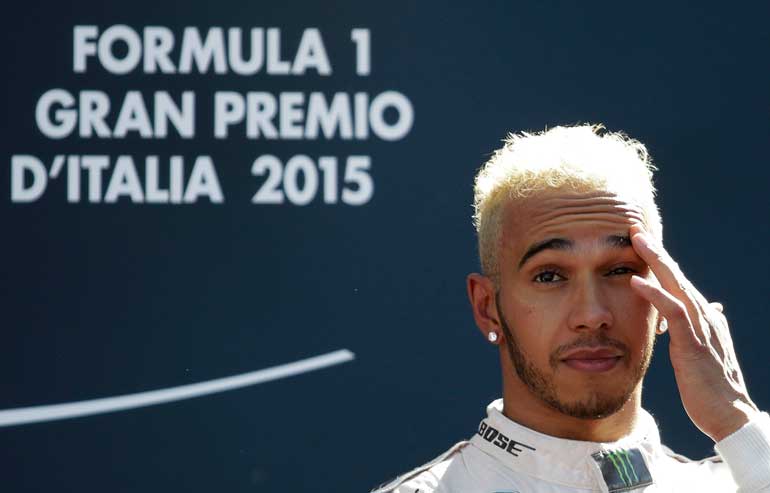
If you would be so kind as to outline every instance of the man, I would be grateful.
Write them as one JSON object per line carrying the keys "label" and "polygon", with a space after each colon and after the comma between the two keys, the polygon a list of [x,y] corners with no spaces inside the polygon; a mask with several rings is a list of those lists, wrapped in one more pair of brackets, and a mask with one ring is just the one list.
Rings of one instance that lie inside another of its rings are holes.
{"label": "man", "polygon": [[[503,378],[503,398],[490,404],[476,434],[434,460],[374,491],[403,493],[602,492],[770,492],[770,418],[752,403],[743,380],[720,303],[708,303],[686,278],[662,246],[662,227],[654,196],[651,162],[644,145],[621,134],[604,132],[601,126],[557,127],[538,134],[513,134],[476,175],[474,215],[483,274],[468,275],[467,289],[476,323],[487,341],[498,346]],[[719,456],[697,463],[675,454],[661,444],[654,419],[641,408],[642,381],[649,364],[656,334],[670,333],[670,356],[682,402],[693,423],[714,441]]]}

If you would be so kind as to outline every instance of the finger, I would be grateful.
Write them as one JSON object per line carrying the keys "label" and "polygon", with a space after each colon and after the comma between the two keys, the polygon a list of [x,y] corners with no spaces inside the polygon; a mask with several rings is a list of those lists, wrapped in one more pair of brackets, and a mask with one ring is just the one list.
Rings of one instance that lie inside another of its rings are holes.
{"label": "finger", "polygon": [[631,237],[632,245],[637,254],[645,261],[655,275],[664,289],[675,294],[684,294],[686,291],[685,285],[681,281],[681,272],[679,268],[664,248],[656,243],[649,234],[637,226],[632,226],[631,231]]}
{"label": "finger", "polygon": [[708,304],[705,299],[686,278],[677,264],[662,246],[655,242],[653,238],[638,225],[634,225],[630,229],[632,244],[636,252],[648,265],[662,287],[682,302],[687,310],[693,328],[701,340],[708,340],[709,334],[709,328],[704,319],[704,310]]}
{"label": "finger", "polygon": [[729,354],[733,351],[732,337],[731,339],[728,322],[723,312],[724,309],[722,303],[714,302],[709,304],[704,312],[704,316],[710,327],[712,336],[711,341],[712,346],[716,349],[719,354]]}
{"label": "finger", "polygon": [[658,243],[643,229],[639,225],[631,226],[631,234],[632,244],[639,255],[649,266],[663,287],[674,294],[682,294],[681,301],[687,301],[683,298],[690,298],[700,311],[704,311],[709,304],[706,299],[685,276],[674,259],[668,253],[663,246]]}
{"label": "finger", "polygon": [[652,304],[668,322],[668,330],[673,344],[684,344],[694,346],[700,345],[704,343],[697,335],[692,325],[688,311],[683,302],[664,289],[658,287],[641,277],[634,275],[630,281],[632,288],[643,298]]}
{"label": "finger", "polygon": [[724,308],[722,304],[718,302],[707,303],[702,312],[704,319],[708,322],[710,326],[715,328],[721,325],[727,326],[727,319],[724,314]]}

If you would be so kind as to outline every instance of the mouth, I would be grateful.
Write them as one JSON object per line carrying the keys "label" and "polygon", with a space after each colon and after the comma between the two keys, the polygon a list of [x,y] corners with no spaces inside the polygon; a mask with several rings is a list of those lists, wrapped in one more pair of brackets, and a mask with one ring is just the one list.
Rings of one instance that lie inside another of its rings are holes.
{"label": "mouth", "polygon": [[619,350],[612,348],[592,348],[573,351],[561,358],[561,361],[569,367],[578,371],[592,373],[600,373],[609,371],[615,368],[623,358],[623,354],[619,354]]}

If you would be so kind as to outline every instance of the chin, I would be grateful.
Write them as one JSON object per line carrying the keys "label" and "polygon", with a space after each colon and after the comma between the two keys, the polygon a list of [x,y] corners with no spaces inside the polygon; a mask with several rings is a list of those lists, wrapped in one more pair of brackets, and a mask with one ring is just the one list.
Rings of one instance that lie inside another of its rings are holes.
{"label": "chin", "polygon": [[574,418],[589,420],[602,419],[613,415],[621,410],[630,401],[633,394],[633,389],[630,389],[625,392],[604,392],[595,390],[586,392],[579,396],[574,396],[572,399],[555,397],[549,404],[560,412]]}

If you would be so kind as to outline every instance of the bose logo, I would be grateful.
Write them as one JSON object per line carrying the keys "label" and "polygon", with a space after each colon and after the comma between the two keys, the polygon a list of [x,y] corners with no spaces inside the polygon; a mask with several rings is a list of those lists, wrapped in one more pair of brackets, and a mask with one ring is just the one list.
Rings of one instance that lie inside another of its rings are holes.
{"label": "bose logo", "polygon": [[533,451],[537,449],[511,439],[499,432],[496,428],[489,426],[486,422],[482,421],[479,427],[477,434],[487,441],[516,457],[523,451],[522,447]]}

